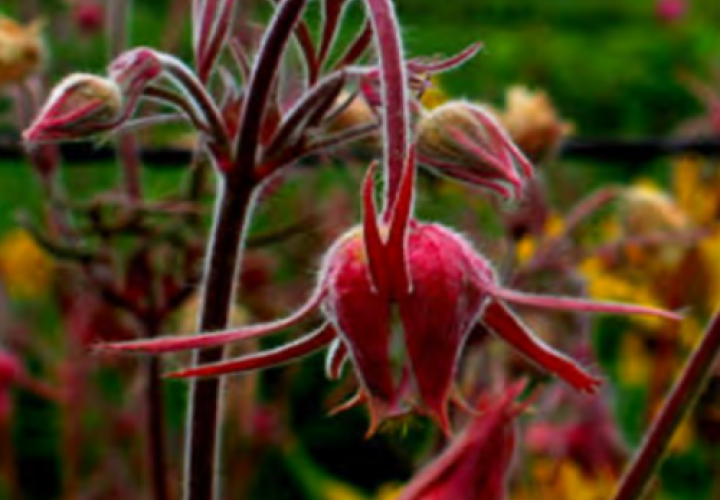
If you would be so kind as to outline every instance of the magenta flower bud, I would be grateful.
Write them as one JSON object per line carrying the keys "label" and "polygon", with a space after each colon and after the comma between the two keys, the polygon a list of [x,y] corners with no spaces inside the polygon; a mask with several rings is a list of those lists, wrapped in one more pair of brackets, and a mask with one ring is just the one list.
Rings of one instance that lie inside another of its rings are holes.
{"label": "magenta flower bud", "polygon": [[657,17],[662,21],[668,23],[673,23],[678,21],[684,17],[688,8],[686,1],[682,0],[658,0],[655,8]]}
{"label": "magenta flower bud", "polygon": [[8,352],[0,348],[0,387],[6,387],[15,383],[20,379],[24,372],[24,370],[19,360]]}
{"label": "magenta flower bud", "polygon": [[125,52],[118,56],[108,67],[108,73],[111,79],[117,83],[122,90],[123,95],[128,96],[139,96],[145,86],[157,77],[163,72],[163,63],[160,55],[153,50],[145,47],[140,47]]}
{"label": "magenta flower bud", "polygon": [[139,48],[127,52],[119,56],[109,67],[109,78],[88,74],[77,73],[64,78],[53,90],[45,105],[29,128],[22,134],[27,142],[41,142],[85,139],[115,129],[127,120],[135,110],[138,101],[147,85],[163,71],[162,63],[156,53],[149,49]]}
{"label": "magenta flower bud", "polygon": [[419,121],[417,132],[417,157],[419,162],[438,173],[470,184],[489,188],[508,198],[519,195],[522,191],[525,179],[533,177],[533,169],[530,163],[515,145],[491,112],[480,106],[463,101],[451,101],[432,110]]}
{"label": "magenta flower bud", "polygon": [[85,0],[75,5],[73,9],[73,16],[76,25],[81,32],[86,35],[93,35],[99,33],[103,28],[105,17],[105,10],[103,4],[94,0]]}
{"label": "magenta flower bud", "polygon": [[117,126],[123,107],[123,98],[119,87],[113,80],[89,74],[76,73],[65,78],[53,89],[46,103],[35,120],[23,134],[25,140],[29,142],[40,142],[83,139],[112,129]]}
{"label": "magenta flower bud", "polygon": [[525,405],[515,403],[515,399],[523,388],[523,384],[518,384],[508,390],[502,398],[492,401],[483,401],[479,406],[479,411],[467,427],[448,447],[442,454],[418,473],[404,489],[398,500],[449,500],[453,499],[474,500],[502,500],[506,498],[506,485],[516,445],[514,420],[523,410]]}

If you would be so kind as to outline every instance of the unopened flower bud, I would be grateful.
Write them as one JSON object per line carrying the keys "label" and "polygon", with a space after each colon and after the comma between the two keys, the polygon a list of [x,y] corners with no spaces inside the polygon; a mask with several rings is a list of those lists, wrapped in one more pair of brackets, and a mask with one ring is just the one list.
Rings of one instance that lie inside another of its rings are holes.
{"label": "unopened flower bud", "polygon": [[545,159],[557,150],[563,138],[570,134],[573,129],[572,125],[562,120],[545,92],[532,92],[521,86],[513,86],[506,93],[504,113],[500,114],[500,119],[512,139],[529,159],[534,162],[539,162]]}
{"label": "unopened flower bud", "polygon": [[463,101],[452,101],[433,110],[422,118],[418,126],[417,139],[418,161],[439,173],[472,184],[490,188],[507,198],[517,195],[522,191],[525,179],[533,176],[532,166],[515,145],[488,109]]}
{"label": "unopened flower bud", "polygon": [[20,82],[39,70],[45,57],[45,51],[40,35],[42,25],[41,21],[35,21],[27,26],[23,26],[8,18],[0,16],[0,86]]}
{"label": "unopened flower bud", "polygon": [[76,73],[65,78],[53,89],[47,102],[33,123],[23,134],[26,141],[36,142],[81,139],[114,129],[121,121],[124,107],[124,100],[119,87],[113,80],[89,74]]}
{"label": "unopened flower bud", "polygon": [[158,76],[163,72],[163,64],[160,56],[154,50],[144,47],[140,47],[125,52],[119,56],[112,62],[108,68],[108,73],[111,79],[117,83],[122,90],[123,95],[128,95],[133,96],[138,95],[147,84]]}

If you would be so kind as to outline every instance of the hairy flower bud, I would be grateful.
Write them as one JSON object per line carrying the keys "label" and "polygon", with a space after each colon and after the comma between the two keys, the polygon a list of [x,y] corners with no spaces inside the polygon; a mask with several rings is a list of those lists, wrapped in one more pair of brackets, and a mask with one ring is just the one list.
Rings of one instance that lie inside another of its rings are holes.
{"label": "hairy flower bud", "polygon": [[510,136],[524,154],[528,156],[532,162],[539,162],[545,159],[557,150],[563,138],[572,132],[573,127],[559,117],[555,108],[546,93],[541,91],[533,92],[522,86],[513,86],[507,90],[505,100],[505,109],[500,115],[500,120],[506,128]]}
{"label": "hairy flower bud", "polygon": [[489,188],[508,198],[518,195],[522,190],[525,178],[530,178],[533,174],[532,166],[518,149],[490,111],[486,108],[463,101],[451,101],[433,110],[423,117],[418,125],[417,136],[417,157],[419,162],[439,173],[464,182]]}
{"label": "hairy flower bud", "polygon": [[524,404],[515,403],[515,399],[523,388],[523,384],[518,384],[506,391],[503,397],[496,400],[483,400],[479,406],[478,413],[467,427],[445,450],[442,454],[418,473],[403,491],[398,500],[502,500],[506,498],[506,483],[516,445],[514,420],[524,409]]}
{"label": "hairy flower bud", "polygon": [[123,95],[127,96],[136,97],[143,90],[146,85],[157,77],[163,72],[163,64],[160,55],[153,50],[145,47],[140,47],[125,52],[116,58],[108,67],[108,73],[111,79],[121,88]]}
{"label": "hairy flower bud", "polygon": [[130,117],[148,84],[162,73],[163,67],[160,57],[151,49],[139,48],[124,53],[115,59],[108,69],[109,77],[78,73],[68,76],[55,86],[46,103],[33,123],[23,134],[27,142],[39,142],[83,139],[115,129]]}
{"label": "hairy flower bud", "polygon": [[121,122],[125,103],[119,87],[113,80],[89,74],[77,73],[65,78],[53,89],[45,105],[29,128],[24,133],[24,139],[29,142],[39,142],[80,139],[95,135],[115,128]]}
{"label": "hairy flower bud", "polygon": [[13,83],[18,83],[39,70],[45,57],[45,50],[40,35],[42,22],[36,21],[24,27],[12,20],[0,15],[0,86]]}

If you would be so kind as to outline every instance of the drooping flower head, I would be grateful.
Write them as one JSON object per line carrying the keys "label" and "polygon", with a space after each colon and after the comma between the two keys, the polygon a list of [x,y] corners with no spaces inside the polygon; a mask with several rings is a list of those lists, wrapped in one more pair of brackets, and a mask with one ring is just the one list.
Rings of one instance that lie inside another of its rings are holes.
{"label": "drooping flower head", "polygon": [[[327,374],[332,378],[339,377],[344,361],[350,361],[359,382],[358,394],[341,409],[363,402],[370,407],[372,433],[382,419],[414,409],[427,413],[449,432],[448,406],[454,399],[454,379],[462,350],[473,327],[479,322],[539,366],[556,375],[579,392],[594,392],[601,381],[569,358],[555,351],[534,336],[508,306],[510,302],[542,308],[598,312],[651,314],[677,320],[677,314],[651,308],[562,297],[531,295],[503,288],[490,264],[463,236],[440,224],[419,222],[411,217],[414,168],[411,160],[406,167],[400,192],[389,223],[384,223],[375,211],[373,169],[369,169],[364,186],[364,219],[362,225],[352,229],[338,239],[325,256],[315,292],[309,301],[296,312],[284,320],[210,334],[179,338],[175,337],[107,345],[104,349],[155,353],[209,347],[277,332],[299,322],[319,309],[325,321],[313,333],[278,348],[215,364],[201,366],[171,374],[177,377],[201,377],[243,372],[280,364],[330,345],[327,362]],[[391,348],[399,334],[407,357],[401,357],[399,371]],[[401,332],[394,331],[394,311],[398,313]]]}

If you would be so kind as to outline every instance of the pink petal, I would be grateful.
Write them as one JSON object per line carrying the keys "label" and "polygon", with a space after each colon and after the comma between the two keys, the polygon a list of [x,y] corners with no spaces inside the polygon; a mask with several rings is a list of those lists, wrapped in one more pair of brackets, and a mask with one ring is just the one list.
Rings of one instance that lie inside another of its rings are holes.
{"label": "pink petal", "polygon": [[652,307],[605,301],[598,301],[566,297],[548,296],[532,294],[510,290],[494,286],[489,292],[493,295],[506,301],[534,307],[562,310],[569,310],[598,313],[631,314],[640,314],[656,316],[670,320],[677,321],[682,320],[682,316],[674,312]]}
{"label": "pink petal", "polygon": [[398,196],[392,212],[387,249],[387,257],[388,267],[392,275],[392,285],[394,298],[401,297],[409,293],[411,286],[411,280],[407,250],[407,234],[411,219],[413,206],[415,173],[416,169],[414,147],[406,162],[400,183]]}
{"label": "pink petal", "polygon": [[187,378],[216,376],[234,373],[239,373],[276,366],[309,354],[329,344],[336,336],[335,330],[329,323],[325,323],[317,330],[295,341],[267,351],[263,351],[228,361],[203,365],[165,375],[171,378]]}
{"label": "pink petal", "polygon": [[399,299],[399,308],[403,326],[405,342],[414,377],[424,404],[446,433],[450,432],[447,408],[461,351],[481,309],[484,294],[467,275],[471,267],[464,256],[464,249],[454,234],[437,225],[422,225],[411,232],[408,244],[408,255],[413,271],[413,292]]}
{"label": "pink petal", "polygon": [[[392,407],[396,399],[397,392],[394,381],[390,356],[391,317],[390,304],[386,297],[377,294],[371,285],[367,262],[356,247],[350,246],[335,256],[326,278],[329,293],[323,305],[326,315],[334,324],[339,336],[347,348],[360,384],[371,400],[379,400],[383,407]],[[362,241],[350,244],[361,245]]]}
{"label": "pink petal", "polygon": [[388,271],[384,245],[379,232],[376,209],[373,197],[374,193],[374,174],[376,169],[377,163],[372,163],[368,169],[363,185],[363,237],[370,275],[372,284],[377,293],[384,297],[390,296]]}
{"label": "pink petal", "polygon": [[569,358],[558,352],[533,335],[511,311],[501,302],[494,300],[489,300],[481,318],[482,323],[488,327],[491,331],[509,344],[521,354],[540,367],[558,376],[574,388],[582,392],[594,393],[601,381],[583,370],[582,368]]}

